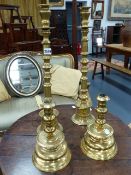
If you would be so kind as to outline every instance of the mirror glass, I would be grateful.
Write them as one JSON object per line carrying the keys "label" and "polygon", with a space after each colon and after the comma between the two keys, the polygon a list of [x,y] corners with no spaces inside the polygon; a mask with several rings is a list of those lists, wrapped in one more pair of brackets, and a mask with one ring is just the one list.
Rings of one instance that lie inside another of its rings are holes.
{"label": "mirror glass", "polygon": [[103,3],[105,2],[101,2],[93,1],[92,4],[91,15],[93,19],[102,19],[103,17],[104,8],[104,4]]}
{"label": "mirror glass", "polygon": [[29,96],[34,94],[38,92],[40,89],[42,85],[42,75],[41,70],[38,64],[32,57],[32,56],[25,54],[20,54],[16,55],[13,55],[9,60],[7,64],[6,71],[6,77],[9,88],[18,95],[23,96]]}

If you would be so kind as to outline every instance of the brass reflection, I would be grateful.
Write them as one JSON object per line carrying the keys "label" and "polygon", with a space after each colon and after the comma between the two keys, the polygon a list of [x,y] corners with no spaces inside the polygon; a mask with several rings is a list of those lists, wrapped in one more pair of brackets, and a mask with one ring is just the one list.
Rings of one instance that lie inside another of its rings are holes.
{"label": "brass reflection", "polygon": [[81,56],[82,54],[81,65],[82,65],[81,70],[82,75],[81,77],[80,84],[80,88],[78,98],[76,102],[76,111],[74,115],[72,116],[72,120],[75,124],[80,125],[86,125],[91,123],[94,122],[94,116],[90,113],[90,109],[92,105],[92,102],[89,93],[88,89],[90,84],[87,78],[87,71],[88,73],[87,67],[88,61],[87,57],[88,53],[88,44],[87,35],[89,30],[88,27],[88,20],[90,13],[89,11],[90,7],[81,7],[80,11],[82,22],[81,28],[82,34],[82,49]]}
{"label": "brass reflection", "polygon": [[34,164],[39,170],[47,172],[54,172],[64,168],[66,166],[67,166],[70,161],[71,157],[71,154],[66,142],[64,134],[61,130],[57,121],[56,115],[57,117],[58,113],[59,112],[55,110],[55,105],[52,100],[51,89],[51,82],[50,84],[51,75],[50,71],[51,67],[50,61],[51,55],[50,43],[49,39],[50,31],[50,25],[49,21],[51,12],[50,13],[49,6],[49,2],[46,0],[42,0],[40,5],[40,13],[42,20],[43,39],[42,43],[43,45],[43,53],[44,51],[43,57],[44,63],[43,67],[44,77],[44,95],[45,95],[44,99],[43,108],[40,112],[39,114],[42,119],[41,125],[39,126],[37,130],[38,130],[36,140],[35,150],[34,150],[32,158]]}
{"label": "brass reflection", "polygon": [[117,146],[114,137],[114,131],[112,127],[108,124],[106,123],[105,116],[106,112],[107,114],[107,109],[106,102],[109,98],[103,94],[102,94],[97,97],[98,103],[98,105],[96,109],[97,115],[97,119],[96,117],[95,123],[92,124],[87,127],[87,130],[82,140],[81,141],[81,148],[84,154],[85,154],[89,157],[96,160],[107,160],[112,158],[116,155],[117,151]]}

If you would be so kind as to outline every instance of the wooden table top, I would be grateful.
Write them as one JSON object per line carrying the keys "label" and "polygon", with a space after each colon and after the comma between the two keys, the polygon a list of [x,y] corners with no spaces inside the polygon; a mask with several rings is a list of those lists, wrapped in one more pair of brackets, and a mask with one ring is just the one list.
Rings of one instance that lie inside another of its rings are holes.
{"label": "wooden table top", "polygon": [[124,47],[123,44],[107,44],[105,45],[107,49],[108,48],[116,49],[124,51],[131,52],[131,47]]}
{"label": "wooden table top", "polygon": [[[118,147],[118,152],[116,156],[112,159],[107,161],[99,161],[93,160],[85,156],[82,152],[80,148],[80,142],[86,130],[86,127],[78,126],[73,123],[70,118],[74,114],[74,110],[71,105],[62,105],[60,106],[56,106],[60,113],[58,118],[59,122],[63,125],[65,136],[72,153],[72,159],[68,166],[62,170],[54,173],[47,173],[39,171],[32,163],[32,153],[34,149],[35,143],[36,133],[36,129],[40,123],[40,118],[38,115],[38,110],[31,113],[18,120],[5,134],[0,145],[0,165],[4,174],[5,175],[131,175],[131,130],[120,120],[116,117],[109,113],[107,115],[107,121],[114,129],[116,142]],[[95,114],[94,110],[92,114]]]}

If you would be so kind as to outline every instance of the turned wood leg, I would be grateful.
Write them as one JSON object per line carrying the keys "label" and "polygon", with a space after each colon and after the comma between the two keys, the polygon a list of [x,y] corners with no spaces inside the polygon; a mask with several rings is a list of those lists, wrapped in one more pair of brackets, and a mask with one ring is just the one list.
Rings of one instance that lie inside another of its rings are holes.
{"label": "turned wood leg", "polygon": [[128,68],[129,58],[126,54],[124,60],[124,67],[127,68]]}
{"label": "turned wood leg", "polygon": [[98,56],[98,46],[96,46],[96,59]]}
{"label": "turned wood leg", "polygon": [[101,64],[101,67],[102,79],[104,79],[104,71],[103,64]]}
{"label": "turned wood leg", "polygon": [[[108,47],[107,49],[107,56],[106,60],[109,62],[111,62],[112,53],[110,49]],[[109,74],[110,72],[110,68],[108,67],[106,67],[106,74]]]}
{"label": "turned wood leg", "polygon": [[95,62],[93,73],[92,78],[93,80],[96,72],[97,65],[97,62],[95,60]]}

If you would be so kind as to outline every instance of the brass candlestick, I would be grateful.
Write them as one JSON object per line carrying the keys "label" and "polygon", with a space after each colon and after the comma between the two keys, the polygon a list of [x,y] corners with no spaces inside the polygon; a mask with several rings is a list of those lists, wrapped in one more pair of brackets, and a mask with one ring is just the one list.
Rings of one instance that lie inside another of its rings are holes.
{"label": "brass candlestick", "polygon": [[49,172],[53,172],[61,169],[65,167],[70,162],[71,156],[70,150],[68,148],[63,132],[57,127],[58,125],[56,118],[57,113],[55,109],[54,110],[55,105],[52,100],[51,91],[51,82],[50,84],[51,75],[50,71],[51,67],[50,60],[51,56],[50,41],[49,42],[50,28],[49,23],[50,17],[49,2],[46,0],[42,0],[41,4],[40,5],[40,14],[42,18],[43,39],[42,43],[43,45],[43,49],[44,55],[43,53],[44,64],[43,68],[44,72],[44,93],[45,95],[43,107],[39,114],[42,118],[42,121],[40,126],[39,127],[36,139],[36,144],[34,152],[32,157],[34,165],[40,170],[42,171]]}
{"label": "brass candlestick", "polygon": [[94,122],[94,116],[90,113],[90,109],[92,105],[91,99],[88,91],[89,87],[89,83],[90,84],[87,78],[87,71],[88,73],[87,67],[88,61],[87,57],[88,53],[88,42],[87,38],[88,30],[88,20],[90,13],[89,11],[90,7],[81,7],[80,12],[82,20],[81,31],[82,29],[82,49],[81,56],[82,54],[81,66],[82,64],[81,72],[82,74],[80,82],[81,83],[80,87],[79,94],[78,98],[76,102],[76,113],[72,116],[72,120],[75,124],[82,125],[86,125],[91,123]]}
{"label": "brass candlestick", "polygon": [[114,133],[113,129],[110,125],[106,123],[105,116],[106,112],[107,114],[107,110],[106,101],[110,100],[109,99],[109,98],[103,94],[102,94],[97,97],[98,103],[98,105],[96,109],[97,113],[97,117],[95,123],[92,124],[87,127],[87,130],[81,142],[81,148],[84,154],[93,159],[100,160],[107,160],[112,158],[116,155],[117,151],[117,146],[114,139],[113,133]]}

